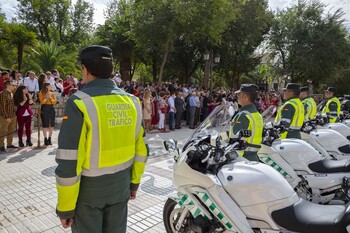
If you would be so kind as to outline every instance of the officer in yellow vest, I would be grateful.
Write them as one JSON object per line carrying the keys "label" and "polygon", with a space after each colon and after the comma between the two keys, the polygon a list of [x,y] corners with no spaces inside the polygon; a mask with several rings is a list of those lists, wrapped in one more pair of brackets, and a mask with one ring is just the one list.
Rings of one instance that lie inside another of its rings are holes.
{"label": "officer in yellow vest", "polygon": [[288,83],[285,89],[283,89],[284,93],[284,98],[286,101],[279,110],[275,120],[275,124],[279,124],[282,122],[284,123],[286,128],[288,128],[288,131],[281,134],[281,139],[288,138],[294,138],[301,139],[300,130],[304,122],[304,107],[302,103],[299,98],[300,92],[300,86],[295,83]]}
{"label": "officer in yellow vest", "polygon": [[313,98],[309,96],[309,87],[307,86],[305,86],[300,88],[300,98],[304,106],[305,120],[312,119],[316,116],[317,110],[317,105]]}
{"label": "officer in yellow vest", "polygon": [[262,140],[262,136],[264,124],[263,119],[261,115],[257,110],[254,103],[257,98],[257,93],[258,87],[253,84],[242,84],[239,90],[235,92],[238,98],[238,102],[241,106],[237,115],[233,118],[230,129],[230,138],[237,134],[240,130],[250,130],[252,134],[250,138],[246,138],[246,141],[252,145],[246,148],[244,152],[240,152],[239,154],[249,160],[254,161],[259,161],[257,153],[259,149]]}
{"label": "officer in yellow vest", "polygon": [[83,49],[79,55],[85,87],[68,99],[58,140],[58,148],[56,156],[57,167],[55,171],[58,200],[56,211],[64,228],[72,227],[72,233],[125,233],[127,221],[127,205],[129,199],[135,199],[137,190],[146,164],[148,152],[143,138],[144,130],[141,124],[142,120],[140,102],[136,97],[121,90],[109,78],[113,70],[112,57],[112,52],[109,48],[101,46],[90,46]]}
{"label": "officer in yellow vest", "polygon": [[335,95],[336,91],[336,88],[332,87],[328,87],[325,93],[325,98],[326,96],[327,101],[325,105],[322,109],[322,114],[327,114],[327,115],[330,119],[331,124],[332,123],[336,122],[336,121],[340,114],[341,103]]}

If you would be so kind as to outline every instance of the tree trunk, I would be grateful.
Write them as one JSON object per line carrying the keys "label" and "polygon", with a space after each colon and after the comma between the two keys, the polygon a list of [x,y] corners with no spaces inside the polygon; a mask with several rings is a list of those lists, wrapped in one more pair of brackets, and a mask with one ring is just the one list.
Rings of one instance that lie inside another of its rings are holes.
{"label": "tree trunk", "polygon": [[206,60],[204,64],[204,77],[203,82],[204,88],[208,89],[209,85],[208,84],[210,77],[210,69],[211,53],[207,50],[206,49],[206,53],[209,53],[210,55],[209,56],[209,60]]}
{"label": "tree trunk", "polygon": [[24,46],[23,44],[19,44],[17,48],[18,49],[17,53],[18,51],[17,63],[18,61],[18,70],[21,70],[22,62],[23,54]]}
{"label": "tree trunk", "polygon": [[162,80],[163,73],[165,65],[167,61],[168,56],[170,51],[170,44],[169,40],[168,40],[165,45],[165,49],[162,62],[160,69],[158,80],[158,82],[161,82]]}
{"label": "tree trunk", "polygon": [[153,82],[156,82],[157,78],[157,59],[155,54],[153,54],[152,63],[152,68]]}
{"label": "tree trunk", "polygon": [[132,67],[131,60],[131,50],[127,48],[122,48],[121,50],[120,48],[120,53],[121,57],[120,62],[120,71],[121,77],[123,81],[131,80],[131,65]]}

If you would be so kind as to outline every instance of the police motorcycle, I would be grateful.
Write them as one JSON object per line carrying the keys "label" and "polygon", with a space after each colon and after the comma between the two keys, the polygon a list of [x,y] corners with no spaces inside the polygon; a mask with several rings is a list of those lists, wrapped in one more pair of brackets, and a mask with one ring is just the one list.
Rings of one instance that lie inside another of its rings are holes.
{"label": "police motorcycle", "polygon": [[276,169],[289,183],[296,191],[300,197],[315,203],[328,204],[346,204],[350,199],[348,192],[350,185],[350,160],[335,160],[327,159],[314,148],[305,141],[297,139],[284,139],[280,140],[280,134],[287,130],[282,123],[274,126],[270,123],[267,123],[264,128],[264,135],[261,148],[258,152],[259,159],[264,163]]}
{"label": "police motorcycle", "polygon": [[326,119],[319,115],[313,119],[305,121],[303,126],[301,129],[301,139],[307,142],[323,155],[326,159],[334,159],[338,160],[343,159],[350,159],[350,151],[350,145],[348,139],[338,132],[334,130],[325,128],[323,129],[317,128],[317,125],[324,125],[324,119]]}
{"label": "police motorcycle", "polygon": [[[319,110],[316,116],[324,118],[323,119],[323,123],[318,125],[317,128],[322,129],[331,129],[336,131],[343,135],[343,136],[349,140],[350,140],[350,126],[347,122],[345,125],[346,120],[342,123],[340,122],[330,123],[329,119],[330,119],[328,115],[326,114],[322,114],[321,111],[323,105],[322,101],[318,106],[317,109]],[[339,118],[336,120],[339,121]],[[350,151],[349,152],[350,154]]]}
{"label": "police motorcycle", "polygon": [[[344,124],[349,127],[350,127],[350,113],[347,111],[341,111],[340,115],[338,119],[339,122]],[[350,141],[350,138],[348,138],[349,139]]]}
{"label": "police motorcycle", "polygon": [[168,140],[164,142],[166,149],[174,156],[173,181],[177,191],[170,195],[164,206],[163,213],[164,225],[167,233],[189,232],[204,233],[216,232],[249,233],[293,233],[297,232],[304,233],[350,233],[350,207],[339,205],[325,206],[311,203],[299,197],[293,189],[278,171],[262,163],[248,161],[237,154],[235,148],[242,149],[245,144],[242,137],[247,136],[244,132],[230,140],[227,133],[232,115],[227,112],[223,106],[218,106],[205,120],[187,141],[181,151],[177,148],[175,140]]}

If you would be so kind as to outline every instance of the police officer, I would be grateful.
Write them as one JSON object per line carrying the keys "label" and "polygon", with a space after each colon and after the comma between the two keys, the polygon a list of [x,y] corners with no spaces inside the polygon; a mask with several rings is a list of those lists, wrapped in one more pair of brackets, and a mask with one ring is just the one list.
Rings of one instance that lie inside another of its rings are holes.
{"label": "police officer", "polygon": [[309,96],[309,87],[307,86],[305,86],[300,88],[300,98],[304,106],[304,111],[305,115],[304,119],[306,120],[308,119],[312,119],[316,116],[317,110],[317,105],[313,98]]}
{"label": "police officer", "polygon": [[284,98],[286,101],[279,110],[275,120],[275,124],[279,124],[284,121],[285,127],[288,128],[288,131],[281,134],[281,139],[288,138],[294,138],[301,139],[300,130],[304,122],[304,107],[302,103],[299,98],[300,92],[300,86],[295,83],[288,83],[285,89],[283,89],[284,93]]}
{"label": "police officer", "polygon": [[327,114],[327,115],[330,119],[331,124],[332,123],[336,122],[336,121],[340,114],[341,103],[335,95],[336,91],[336,88],[332,87],[328,87],[325,93],[325,98],[326,96],[327,101],[325,105],[322,109],[322,114]]}
{"label": "police officer", "polygon": [[342,103],[341,104],[341,110],[343,111],[350,112],[350,95],[344,95],[344,98]]}
{"label": "police officer", "polygon": [[112,51],[106,47],[94,45],[84,48],[81,52],[79,58],[81,64],[83,78],[86,86],[68,99],[65,108],[65,113],[58,140],[58,147],[56,158],[58,165],[55,171],[58,200],[56,211],[64,228],[72,227],[72,232],[94,233],[98,232],[109,233],[126,233],[127,213],[127,204],[129,199],[135,199],[137,190],[145,167],[148,152],[143,139],[144,130],[141,124],[141,108],[138,98],[121,90],[109,78],[113,70],[112,57]]}
{"label": "police officer", "polygon": [[258,161],[258,157],[257,152],[259,150],[262,139],[262,136],[264,124],[263,119],[261,115],[257,110],[254,103],[257,98],[257,93],[258,87],[253,84],[242,84],[239,90],[235,92],[238,98],[238,102],[241,106],[237,115],[233,118],[230,129],[230,136],[231,138],[241,130],[250,130],[252,134],[251,137],[245,139],[252,145],[246,148],[244,152],[240,152],[239,154],[249,160],[254,161]]}

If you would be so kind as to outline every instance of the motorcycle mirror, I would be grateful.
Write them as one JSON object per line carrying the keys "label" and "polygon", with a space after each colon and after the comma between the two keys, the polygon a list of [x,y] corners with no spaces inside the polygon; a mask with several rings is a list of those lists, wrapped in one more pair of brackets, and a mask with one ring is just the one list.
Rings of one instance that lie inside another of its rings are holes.
{"label": "motorcycle mirror", "polygon": [[265,124],[265,128],[268,129],[272,129],[273,127],[272,123],[270,122],[269,122]]}
{"label": "motorcycle mirror", "polygon": [[173,152],[177,150],[177,141],[176,141],[172,139],[169,139],[164,141],[164,145],[165,149],[169,152]]}
{"label": "motorcycle mirror", "polygon": [[219,134],[221,139],[224,141],[228,141],[229,139],[229,132],[228,131],[224,131]]}
{"label": "motorcycle mirror", "polygon": [[234,115],[235,111],[233,107],[234,106],[230,106],[228,110],[230,116],[232,117]]}

